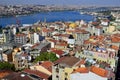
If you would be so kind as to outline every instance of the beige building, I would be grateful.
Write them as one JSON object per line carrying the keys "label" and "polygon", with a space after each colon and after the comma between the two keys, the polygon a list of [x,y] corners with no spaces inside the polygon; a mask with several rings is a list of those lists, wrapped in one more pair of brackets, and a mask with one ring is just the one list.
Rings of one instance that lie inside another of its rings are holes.
{"label": "beige building", "polygon": [[70,75],[74,70],[74,69],[78,68],[80,63],[80,59],[77,58],[72,56],[71,57],[69,56],[65,56],[67,57],[63,57],[59,59],[56,61],[55,62],[53,66],[52,67],[52,80],[70,80]]}
{"label": "beige building", "polygon": [[0,44],[4,44],[2,43],[6,42],[5,36],[2,34],[0,34]]}
{"label": "beige building", "polygon": [[41,62],[36,64],[32,66],[30,66],[31,71],[32,70],[36,70],[46,74],[50,76],[52,75],[52,67],[53,63],[49,61],[43,61],[45,62]]}
{"label": "beige building", "polygon": [[4,61],[8,62],[12,62],[13,60],[12,55],[12,51],[13,50],[9,49],[7,50],[2,53],[2,57]]}
{"label": "beige building", "polygon": [[17,53],[15,56],[14,61],[15,69],[17,70],[21,70],[25,68],[28,68],[29,62],[29,56],[25,53]]}

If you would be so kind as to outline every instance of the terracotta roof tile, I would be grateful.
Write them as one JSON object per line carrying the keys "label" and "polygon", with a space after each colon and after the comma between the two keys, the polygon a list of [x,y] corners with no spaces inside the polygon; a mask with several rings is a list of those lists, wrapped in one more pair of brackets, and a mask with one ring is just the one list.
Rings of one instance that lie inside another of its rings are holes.
{"label": "terracotta roof tile", "polygon": [[111,39],[111,41],[116,43],[119,42],[120,42],[120,37],[116,36],[112,36]]}
{"label": "terracotta roof tile", "polygon": [[47,79],[50,77],[50,76],[46,74],[36,70],[24,69],[26,70],[22,71],[30,74],[33,74],[40,77],[40,78]]}
{"label": "terracotta roof tile", "polygon": [[97,22],[92,22],[92,25],[99,25],[101,23]]}
{"label": "terracotta roof tile", "polygon": [[17,34],[14,36],[19,37],[28,36],[26,34],[22,33],[21,34]]}
{"label": "terracotta roof tile", "polygon": [[115,50],[118,50],[120,48],[118,46],[112,45],[111,48]]}
{"label": "terracotta roof tile", "polygon": [[102,29],[102,26],[97,26],[94,28]]}
{"label": "terracotta roof tile", "polygon": [[91,67],[91,72],[92,72],[98,75],[103,77],[107,77],[108,73],[108,71],[104,69],[94,66]]}
{"label": "terracotta roof tile", "polygon": [[64,51],[60,50],[52,50],[52,52],[53,52],[61,56],[62,56],[63,53],[64,55]]}
{"label": "terracotta roof tile", "polygon": [[58,40],[50,39],[48,41],[56,43],[57,41]]}
{"label": "terracotta roof tile", "polygon": [[75,33],[87,34],[89,33],[89,32],[83,29],[77,29],[76,28]]}
{"label": "terracotta roof tile", "polygon": [[42,31],[45,32],[52,32],[53,30],[52,29],[48,29],[44,27],[43,29],[42,27]]}
{"label": "terracotta roof tile", "polygon": [[22,78],[22,75],[21,77],[22,73],[14,73],[16,72],[12,73],[3,78],[5,80],[33,80],[33,79],[26,75],[25,74]]}
{"label": "terracotta roof tile", "polygon": [[82,67],[77,69],[72,73],[76,72],[83,73],[88,73],[89,71],[89,69],[85,67]]}
{"label": "terracotta roof tile", "polygon": [[48,68],[52,66],[53,64],[53,63],[49,61],[46,61],[42,63],[41,66],[44,66],[42,67]]}
{"label": "terracotta roof tile", "polygon": [[13,72],[11,71],[2,70],[1,72],[0,70],[0,79],[10,74],[11,73]]}
{"label": "terracotta roof tile", "polygon": [[39,45],[41,44],[39,43],[37,43],[33,45],[32,48],[34,48]]}
{"label": "terracotta roof tile", "polygon": [[52,36],[58,36],[65,37],[69,37],[69,34],[56,34]]}

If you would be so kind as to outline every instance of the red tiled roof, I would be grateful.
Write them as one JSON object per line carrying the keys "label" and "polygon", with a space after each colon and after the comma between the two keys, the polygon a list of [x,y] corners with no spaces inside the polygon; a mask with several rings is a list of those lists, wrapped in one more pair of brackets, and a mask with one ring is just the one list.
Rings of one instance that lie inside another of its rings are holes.
{"label": "red tiled roof", "polygon": [[54,43],[58,41],[57,40],[51,39],[49,39],[49,41],[54,42]]}
{"label": "red tiled roof", "polygon": [[53,64],[53,63],[49,61],[46,61],[42,63],[41,66],[44,66],[42,67],[48,68],[52,66]]}
{"label": "red tiled roof", "polygon": [[37,46],[41,44],[37,43],[35,44],[30,48],[35,48]]}
{"label": "red tiled roof", "polygon": [[20,34],[16,34],[15,36],[19,37],[28,36],[26,34],[22,33]]}
{"label": "red tiled roof", "polygon": [[111,20],[105,19],[101,21],[107,22],[111,22],[109,21]]}
{"label": "red tiled roof", "polygon": [[92,22],[92,25],[99,25],[99,22]]}
{"label": "red tiled roof", "polygon": [[[34,80],[32,78],[27,75],[25,75],[24,74],[23,72],[23,74],[19,72],[18,73],[14,72],[8,75],[3,78],[5,80]],[[22,78],[22,76],[21,75],[24,75]]]}
{"label": "red tiled roof", "polygon": [[52,32],[52,30],[50,29],[48,29],[44,27],[43,29],[42,27],[42,31],[45,32]]}
{"label": "red tiled roof", "polygon": [[64,55],[64,51],[60,50],[52,50],[52,52],[53,52],[61,56],[62,56],[63,53]]}
{"label": "red tiled roof", "polygon": [[119,42],[120,42],[120,37],[116,36],[112,36],[111,39],[111,41],[116,43]]}
{"label": "red tiled roof", "polygon": [[104,69],[94,66],[91,67],[91,72],[92,72],[98,75],[103,77],[107,77],[108,71]]}
{"label": "red tiled roof", "polygon": [[29,55],[26,53],[23,53],[20,55],[25,57]]}
{"label": "red tiled roof", "polygon": [[53,63],[49,61],[46,61],[42,63],[41,66],[42,66],[48,70],[48,71],[52,72],[52,67]]}
{"label": "red tiled roof", "polygon": [[95,39],[97,37],[95,36],[90,36],[90,39]]}
{"label": "red tiled roof", "polygon": [[13,72],[11,71],[2,70],[1,72],[0,70],[0,79],[10,74],[11,73]]}
{"label": "red tiled roof", "polygon": [[118,50],[120,48],[118,46],[112,45],[111,48],[115,50]]}
{"label": "red tiled roof", "polygon": [[89,44],[92,43],[88,40],[84,40],[84,44]]}
{"label": "red tiled roof", "polygon": [[102,26],[95,26],[97,27],[95,28],[102,29]]}
{"label": "red tiled roof", "polygon": [[50,76],[46,74],[36,70],[24,69],[26,70],[22,71],[30,74],[33,74],[40,77],[40,78],[47,79],[50,77]]}
{"label": "red tiled roof", "polygon": [[85,60],[83,58],[80,62],[80,64],[85,64]]}
{"label": "red tiled roof", "polygon": [[57,50],[57,48],[50,48],[50,51],[55,50]]}
{"label": "red tiled roof", "polygon": [[80,33],[85,34],[89,33],[89,32],[83,29],[77,29],[76,28],[75,33]]}
{"label": "red tiled roof", "polygon": [[65,37],[69,37],[69,34],[58,34],[58,33],[52,36],[58,36]]}
{"label": "red tiled roof", "polygon": [[87,28],[89,26],[87,25],[82,25],[82,27]]}
{"label": "red tiled roof", "polygon": [[76,69],[74,72],[86,73],[90,72],[89,71],[89,69],[85,67],[83,67]]}

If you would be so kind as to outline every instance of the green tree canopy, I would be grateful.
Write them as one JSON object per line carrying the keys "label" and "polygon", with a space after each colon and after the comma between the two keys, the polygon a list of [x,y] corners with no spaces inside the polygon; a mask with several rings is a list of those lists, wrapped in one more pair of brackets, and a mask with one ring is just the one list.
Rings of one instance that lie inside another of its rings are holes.
{"label": "green tree canopy", "polygon": [[0,62],[0,68],[1,70],[4,69],[14,70],[14,65],[9,63],[10,62]]}
{"label": "green tree canopy", "polygon": [[42,61],[48,61],[48,60],[53,62],[59,58],[56,56],[56,54],[49,52],[51,53],[47,52],[42,52],[44,53],[40,53],[40,56],[36,57],[35,62]]}

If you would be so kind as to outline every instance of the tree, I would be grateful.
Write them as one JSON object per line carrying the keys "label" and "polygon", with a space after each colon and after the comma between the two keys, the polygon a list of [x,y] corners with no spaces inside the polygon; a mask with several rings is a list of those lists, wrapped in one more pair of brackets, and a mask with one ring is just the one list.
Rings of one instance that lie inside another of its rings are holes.
{"label": "tree", "polygon": [[3,69],[15,70],[14,65],[9,63],[10,62],[0,62],[0,67],[1,71]]}
{"label": "tree", "polygon": [[41,56],[36,57],[35,62],[42,61],[48,61],[48,60],[53,62],[57,60],[58,59],[56,55],[56,54],[49,52],[51,53],[47,52],[44,52],[39,55]]}

